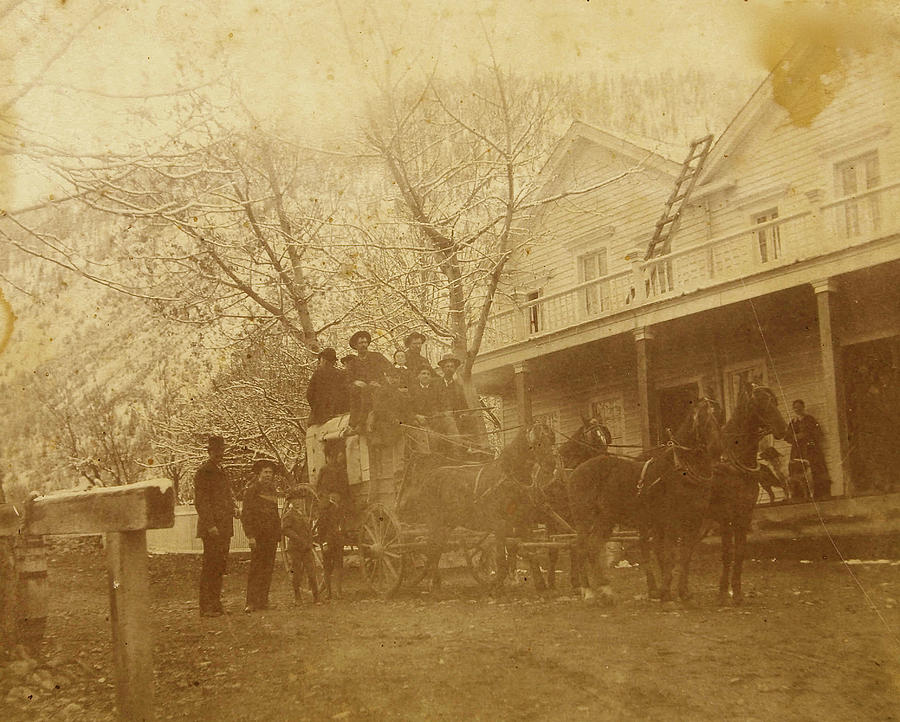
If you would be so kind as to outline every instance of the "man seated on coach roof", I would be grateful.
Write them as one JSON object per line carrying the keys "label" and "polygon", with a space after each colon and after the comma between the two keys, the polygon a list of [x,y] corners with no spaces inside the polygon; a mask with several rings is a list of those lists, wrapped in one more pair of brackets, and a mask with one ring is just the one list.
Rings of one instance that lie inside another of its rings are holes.
{"label": "man seated on coach roof", "polygon": [[425,336],[418,332],[412,332],[404,339],[406,366],[409,372],[409,379],[408,384],[412,386],[416,383],[418,371],[425,366],[430,368],[430,363],[422,356],[421,351],[422,347],[426,340]]}
{"label": "man seated on coach roof", "polygon": [[348,367],[350,382],[350,426],[358,431],[365,429],[370,412],[373,410],[375,390],[388,384],[389,375],[393,373],[393,365],[380,353],[368,350],[371,339],[369,332],[362,330],[354,333],[349,340],[349,344],[357,353]]}
{"label": "man seated on coach roof", "polygon": [[309,423],[315,425],[321,424],[333,417],[346,412],[349,408],[349,399],[348,376],[344,370],[337,368],[336,363],[337,359],[335,349],[329,347],[322,350],[318,357],[318,365],[309,382],[306,395],[311,411]]}

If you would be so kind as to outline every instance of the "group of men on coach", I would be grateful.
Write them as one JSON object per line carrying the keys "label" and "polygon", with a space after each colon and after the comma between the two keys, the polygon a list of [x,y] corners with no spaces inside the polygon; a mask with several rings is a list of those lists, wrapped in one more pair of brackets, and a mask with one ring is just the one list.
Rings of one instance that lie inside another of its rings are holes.
{"label": "group of men on coach", "polygon": [[348,344],[357,353],[344,356],[338,367],[336,350],[327,347],[319,355],[318,365],[309,382],[307,396],[311,411],[310,425],[320,424],[335,416],[348,412],[350,433],[365,433],[373,430],[373,412],[381,400],[386,405],[401,410],[400,420],[410,428],[414,444],[428,444],[426,434],[440,445],[465,447],[475,435],[473,410],[469,410],[462,384],[455,374],[463,363],[456,355],[446,354],[439,360],[436,371],[422,353],[425,336],[417,332],[409,334],[404,341],[404,349],[396,351],[392,362],[379,352],[370,350],[371,334],[362,329],[351,336]]}

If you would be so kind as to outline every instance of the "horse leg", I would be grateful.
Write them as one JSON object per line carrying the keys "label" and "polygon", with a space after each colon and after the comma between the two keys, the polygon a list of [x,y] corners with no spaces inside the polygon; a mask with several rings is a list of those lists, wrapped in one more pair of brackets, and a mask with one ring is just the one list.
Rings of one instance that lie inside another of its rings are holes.
{"label": "horse leg", "polygon": [[742,570],[746,547],[747,529],[743,524],[737,524],[734,533],[734,556],[732,572],[732,585],[733,604],[738,605],[743,604],[742,581]]}
{"label": "horse leg", "polygon": [[[607,574],[608,559],[606,553],[606,546],[612,532],[613,524],[603,521],[592,536],[589,567],[593,574],[600,600],[604,605],[609,606],[613,604],[615,599]],[[592,593],[585,599],[593,599]]]}
{"label": "horse leg", "polygon": [[555,589],[556,570],[558,565],[559,552],[557,548],[551,547],[548,551],[548,561],[547,584],[547,588],[551,590]]}
{"label": "horse leg", "polygon": [[639,530],[639,542],[641,557],[641,563],[644,567],[647,585],[647,591],[649,599],[659,598],[659,591],[652,565],[652,555],[650,543],[650,530],[648,525],[642,524]]}
{"label": "horse leg", "polygon": [[664,528],[660,534],[660,542],[657,547],[661,570],[660,600],[664,603],[672,602],[672,595],[671,588],[673,575],[674,559],[676,548],[678,542],[677,537],[672,530]]}
{"label": "horse leg", "polygon": [[719,587],[719,604],[728,604],[731,577],[731,572],[734,532],[730,524],[726,519],[721,520],[721,552],[722,568]]}
{"label": "horse leg", "polygon": [[693,553],[702,536],[702,524],[692,525],[684,532],[679,559],[680,573],[678,587],[678,593],[679,597],[682,601],[686,601],[690,599],[692,595],[689,589],[689,575],[690,565]]}

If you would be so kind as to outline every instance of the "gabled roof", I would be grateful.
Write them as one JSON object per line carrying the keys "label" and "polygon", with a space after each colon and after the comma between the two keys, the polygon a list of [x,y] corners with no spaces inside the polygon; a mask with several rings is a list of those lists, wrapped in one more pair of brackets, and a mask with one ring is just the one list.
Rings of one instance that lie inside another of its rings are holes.
{"label": "gabled roof", "polygon": [[631,135],[614,134],[589,124],[575,120],[557,144],[552,154],[540,172],[539,187],[543,189],[556,179],[561,166],[569,160],[571,151],[579,141],[584,140],[654,169],[665,175],[676,178],[681,168],[681,163],[671,159],[670,154],[676,154],[679,147],[672,144]]}
{"label": "gabled roof", "polygon": [[744,105],[738,112],[714,144],[696,185],[694,195],[704,195],[704,185],[709,184],[736,148],[746,137],[751,130],[758,125],[760,118],[766,113],[774,110],[776,106],[774,95],[773,76],[788,63],[801,63],[810,47],[805,43],[797,43],[779,61],[757,88]]}

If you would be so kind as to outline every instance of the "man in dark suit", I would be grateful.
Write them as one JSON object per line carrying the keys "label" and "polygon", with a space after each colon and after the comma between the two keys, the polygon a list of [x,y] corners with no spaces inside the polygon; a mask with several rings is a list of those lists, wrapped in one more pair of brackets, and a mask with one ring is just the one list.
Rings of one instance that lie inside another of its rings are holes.
{"label": "man in dark suit", "polygon": [[269,592],[278,542],[281,537],[281,522],[275,494],[275,473],[277,466],[272,460],[263,459],[255,462],[252,469],[252,480],[245,491],[241,516],[242,525],[252,551],[248,573],[245,613],[269,608]]}
{"label": "man in dark suit", "polygon": [[333,417],[346,412],[349,408],[349,399],[348,376],[345,371],[336,367],[337,359],[335,349],[331,348],[325,348],[320,352],[318,365],[309,382],[306,395],[310,408],[310,415],[309,424],[314,425],[321,424]]}
{"label": "man in dark suit", "polygon": [[821,446],[822,440],[822,431],[816,419],[805,412],[805,403],[798,399],[792,403],[793,416],[791,420],[787,438],[791,443],[790,461],[804,461],[808,462],[812,480],[813,498],[818,499],[830,498],[830,481]]}
{"label": "man in dark suit", "polygon": [[215,617],[225,613],[221,602],[222,578],[224,573],[232,535],[235,506],[229,479],[221,465],[225,447],[223,437],[214,435],[208,438],[208,460],[197,470],[194,480],[194,503],[197,513],[197,535],[203,542],[203,555],[199,586],[199,606],[201,616]]}
{"label": "man in dark suit", "polygon": [[421,352],[422,347],[426,340],[425,336],[418,332],[412,332],[404,339],[406,365],[409,375],[408,383],[410,386],[416,383],[418,373],[421,369],[426,367],[430,368],[430,363],[424,357]]}
{"label": "man in dark suit", "polygon": [[380,353],[369,350],[371,335],[365,330],[354,332],[348,343],[357,353],[348,367],[350,382],[350,427],[358,431],[366,430],[368,415],[372,411],[375,391],[387,385],[390,376],[394,370],[393,364]]}

